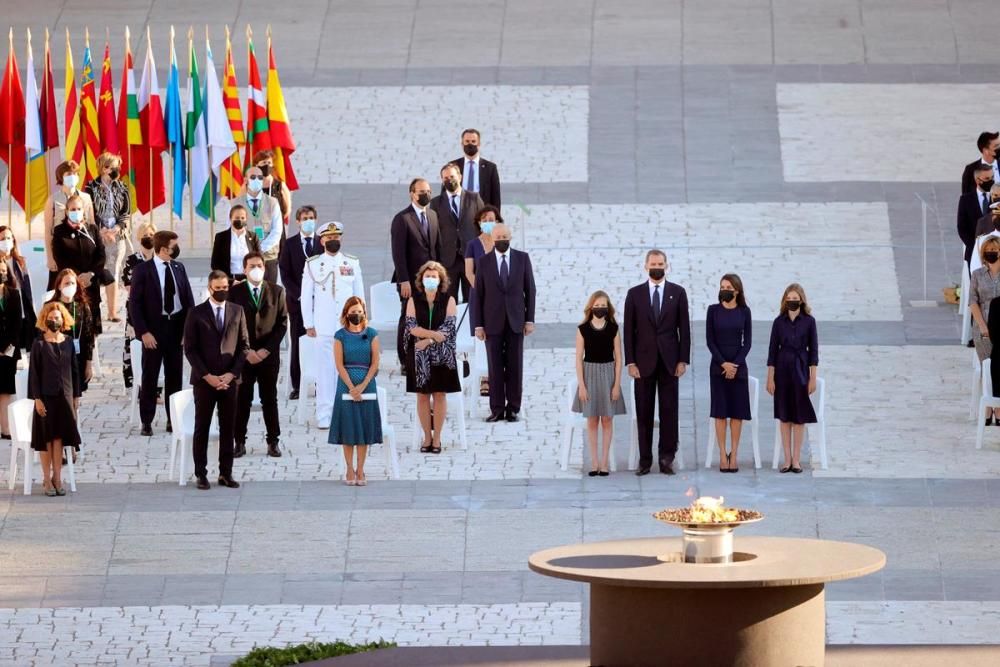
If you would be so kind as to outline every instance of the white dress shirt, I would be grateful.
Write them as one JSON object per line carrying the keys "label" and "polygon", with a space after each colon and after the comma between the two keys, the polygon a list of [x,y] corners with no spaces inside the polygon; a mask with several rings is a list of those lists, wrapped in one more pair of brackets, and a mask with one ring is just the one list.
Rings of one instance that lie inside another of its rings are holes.
{"label": "white dress shirt", "polygon": [[655,288],[659,286],[659,292],[660,306],[662,311],[666,281],[665,277],[660,283],[656,283],[651,279],[648,280],[648,288],[650,303],[652,306]]}
{"label": "white dress shirt", "polygon": [[469,188],[471,173],[475,169],[476,179],[476,190],[477,192],[481,190],[481,178],[480,159],[478,153],[475,158],[470,158],[466,157],[464,166],[464,170],[462,184],[462,188],[468,190],[473,191]]}
{"label": "white dress shirt", "polygon": [[[159,256],[154,256],[153,261],[158,275],[161,293],[161,302],[164,302],[165,273],[169,269],[174,279],[175,290],[173,314],[181,311],[181,306],[178,285],[176,275]],[[168,315],[165,307],[161,314]]]}
{"label": "white dress shirt", "polygon": [[507,259],[507,267],[509,273],[511,266],[511,261],[509,255],[509,248],[507,253],[502,253],[496,250],[494,252],[496,259],[498,271],[498,276],[499,274],[501,265],[504,257],[508,258]]}
{"label": "white dress shirt", "polygon": [[448,205],[451,210],[457,211],[456,216],[457,218],[461,212],[463,190],[460,186],[454,193],[446,193],[448,200]]}
{"label": "white dress shirt", "polygon": [[247,241],[247,233],[251,233],[245,228],[239,232],[231,228],[230,265],[230,272],[232,275],[243,274],[243,259],[245,255],[249,253]]}

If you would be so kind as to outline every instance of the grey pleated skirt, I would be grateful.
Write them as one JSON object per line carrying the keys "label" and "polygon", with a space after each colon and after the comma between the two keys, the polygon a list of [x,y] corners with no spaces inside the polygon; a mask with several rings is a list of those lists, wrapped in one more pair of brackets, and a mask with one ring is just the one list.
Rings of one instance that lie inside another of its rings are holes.
{"label": "grey pleated skirt", "polygon": [[579,392],[574,398],[572,412],[581,413],[585,417],[605,417],[625,414],[626,410],[623,396],[620,392],[617,401],[612,401],[611,395],[615,374],[615,367],[613,362],[603,363],[593,363],[583,362],[583,373],[585,385],[588,393],[588,400],[584,402],[580,401]]}

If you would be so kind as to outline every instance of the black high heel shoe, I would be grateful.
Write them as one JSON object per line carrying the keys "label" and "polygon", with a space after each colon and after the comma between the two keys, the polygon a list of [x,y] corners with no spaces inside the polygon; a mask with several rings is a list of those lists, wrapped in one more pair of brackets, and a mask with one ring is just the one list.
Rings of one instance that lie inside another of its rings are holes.
{"label": "black high heel shoe", "polygon": [[[993,416],[991,415],[985,418],[985,426],[989,426],[993,424]],[[1000,424],[1000,419],[998,419],[998,424]]]}
{"label": "black high heel shoe", "polygon": [[729,467],[726,472],[735,474],[739,472],[738,464],[734,467],[731,459],[732,455],[731,453],[726,457],[729,462]]}

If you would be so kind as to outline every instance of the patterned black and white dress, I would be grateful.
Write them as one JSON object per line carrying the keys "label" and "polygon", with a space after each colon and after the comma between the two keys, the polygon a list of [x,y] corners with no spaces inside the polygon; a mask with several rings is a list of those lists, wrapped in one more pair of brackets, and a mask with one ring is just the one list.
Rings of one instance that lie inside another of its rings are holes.
{"label": "patterned black and white dress", "polygon": [[[433,304],[429,303],[424,293],[418,291],[413,298],[415,317],[406,317],[404,336],[406,348],[407,383],[406,391],[410,393],[452,393],[462,391],[456,361],[456,320],[454,316],[448,316],[447,312],[450,295],[439,291],[436,295]],[[443,343],[435,343],[420,351],[415,351],[415,343],[419,340],[410,333],[416,326],[440,332],[446,337]]]}

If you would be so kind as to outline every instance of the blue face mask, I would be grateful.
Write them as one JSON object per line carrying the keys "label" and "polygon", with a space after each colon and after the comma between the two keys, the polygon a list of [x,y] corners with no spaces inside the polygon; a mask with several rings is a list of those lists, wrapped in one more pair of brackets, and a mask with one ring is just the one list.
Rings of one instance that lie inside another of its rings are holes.
{"label": "blue face mask", "polygon": [[71,210],[67,212],[67,217],[71,222],[76,223],[80,223],[83,219],[83,210]]}
{"label": "blue face mask", "polygon": [[422,281],[424,288],[429,291],[436,291],[440,283],[440,279],[433,277],[424,277]]}
{"label": "blue face mask", "polygon": [[300,226],[301,231],[307,235],[312,235],[314,232],[316,227],[316,223],[315,219],[307,219],[303,220]]}
{"label": "blue face mask", "polygon": [[487,234],[491,234],[494,226],[496,222],[488,221],[484,221],[480,223],[480,227],[483,233]]}

